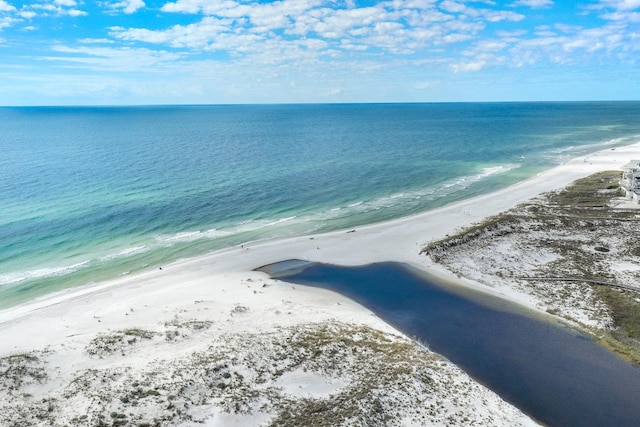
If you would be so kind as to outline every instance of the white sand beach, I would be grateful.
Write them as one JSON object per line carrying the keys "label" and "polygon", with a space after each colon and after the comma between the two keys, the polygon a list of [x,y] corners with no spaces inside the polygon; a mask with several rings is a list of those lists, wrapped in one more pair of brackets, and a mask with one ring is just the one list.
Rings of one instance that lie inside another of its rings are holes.
{"label": "white sand beach", "polygon": [[[320,235],[252,243],[107,282],[69,290],[0,312],[0,372],[5,372],[0,387],[8,391],[0,396],[1,425],[270,425],[279,416],[277,425],[299,425],[282,421],[286,407],[318,402],[345,391],[359,377],[348,374],[370,356],[342,357],[331,370],[297,361],[273,348],[274,343],[323,327],[335,332],[353,326],[382,332],[389,342],[415,345],[361,306],[328,291],[281,283],[252,270],[262,265],[293,258],[330,263],[357,265],[381,261],[400,261],[451,278],[447,271],[437,268],[418,252],[426,243],[505,210],[546,191],[558,189],[579,178],[601,170],[619,169],[632,158],[640,158],[640,143],[609,149],[576,159],[509,188],[410,217],[374,225]],[[428,391],[422,383],[385,384],[383,403],[395,398],[393,420],[378,425],[447,425],[491,425],[495,426],[536,425],[533,421],[448,362],[419,347],[427,359],[419,361],[430,379]],[[204,391],[200,369],[204,356],[214,354],[222,376],[220,392]],[[501,296],[534,308],[534,304],[520,294],[500,288]],[[464,284],[492,291],[467,279]]]}

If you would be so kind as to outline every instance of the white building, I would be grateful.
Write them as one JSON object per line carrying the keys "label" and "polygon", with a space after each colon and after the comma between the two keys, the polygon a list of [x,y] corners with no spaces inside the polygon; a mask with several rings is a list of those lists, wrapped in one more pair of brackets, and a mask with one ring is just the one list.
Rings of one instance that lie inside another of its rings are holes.
{"label": "white building", "polygon": [[636,204],[640,204],[640,160],[633,160],[624,166],[621,180],[620,181],[620,185],[625,194],[625,195],[628,200],[633,200]]}

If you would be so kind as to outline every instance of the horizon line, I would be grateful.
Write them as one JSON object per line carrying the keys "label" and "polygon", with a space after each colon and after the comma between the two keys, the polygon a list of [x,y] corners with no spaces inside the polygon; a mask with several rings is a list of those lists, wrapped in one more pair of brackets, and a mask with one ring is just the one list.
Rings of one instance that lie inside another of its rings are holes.
{"label": "horizon line", "polygon": [[111,108],[134,107],[213,107],[236,106],[282,106],[341,105],[406,105],[411,104],[415,105],[440,104],[558,104],[563,103],[567,104],[572,103],[629,103],[640,102],[640,99],[609,99],[597,100],[529,100],[525,101],[521,100],[501,101],[376,101],[354,102],[287,102],[227,103],[151,103],[145,104],[141,103],[123,104],[66,104],[0,105],[0,108]]}

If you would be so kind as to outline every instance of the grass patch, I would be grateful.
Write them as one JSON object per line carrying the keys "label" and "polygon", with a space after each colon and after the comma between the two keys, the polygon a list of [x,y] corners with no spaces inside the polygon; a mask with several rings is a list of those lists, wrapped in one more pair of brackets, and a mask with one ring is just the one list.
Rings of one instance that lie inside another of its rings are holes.
{"label": "grass patch", "polygon": [[156,332],[135,328],[130,328],[121,331],[117,331],[109,334],[101,334],[92,339],[86,348],[86,352],[92,356],[103,356],[112,354],[119,351],[124,354],[124,350],[134,345],[141,340],[149,340],[158,334]]}
{"label": "grass patch", "polygon": [[143,339],[149,339],[154,338],[152,337],[156,335],[154,332],[137,328],[129,328],[131,329],[126,329],[121,332],[125,335],[125,336],[142,338]]}
{"label": "grass patch", "polygon": [[0,390],[10,393],[18,390],[25,384],[36,382],[43,383],[47,377],[46,371],[41,365],[40,359],[32,353],[21,353],[7,356],[0,358]]}
{"label": "grass patch", "polygon": [[[328,321],[285,327],[254,333],[233,333],[212,337],[209,346],[170,360],[155,360],[152,356],[142,370],[137,370],[113,360],[97,369],[80,370],[71,381],[60,385],[60,401],[28,397],[19,389],[0,410],[11,426],[36,425],[135,426],[205,425],[216,411],[233,414],[239,425],[251,425],[255,415],[266,417],[261,426],[375,426],[432,425],[447,419],[447,425],[493,425],[496,417],[503,417],[502,403],[487,396],[485,390],[441,358],[406,339],[365,326]],[[150,337],[165,346],[160,334],[133,327],[98,337],[96,345],[127,345],[129,339],[141,340]],[[28,354],[3,358],[0,362],[40,364],[35,356]],[[208,327],[208,323],[176,322],[175,328],[200,330]],[[485,416],[475,410],[481,399],[489,411]]]}
{"label": "grass patch", "polygon": [[612,198],[622,196],[618,181],[621,175],[620,171],[603,171],[575,181],[564,189],[550,194],[549,201],[557,206],[584,207],[594,208],[597,207],[607,207]]}
{"label": "grass patch", "polygon": [[522,215],[518,215],[511,213],[506,213],[491,217],[483,221],[466,228],[455,234],[433,242],[427,245],[421,250],[420,254],[430,255],[437,263],[438,259],[438,254],[444,252],[449,249],[463,244],[471,240],[488,234],[498,236],[508,234],[518,228],[519,222],[523,219]]}
{"label": "grass patch", "polygon": [[636,300],[639,294],[607,287],[597,287],[597,291],[600,297],[604,299],[610,309],[616,327],[620,329],[626,337],[640,341],[640,303]]}

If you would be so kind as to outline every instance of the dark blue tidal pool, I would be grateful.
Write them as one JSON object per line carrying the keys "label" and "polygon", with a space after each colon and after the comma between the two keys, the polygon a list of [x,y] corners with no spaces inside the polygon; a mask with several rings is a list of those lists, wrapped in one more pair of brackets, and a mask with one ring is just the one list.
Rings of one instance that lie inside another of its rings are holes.
{"label": "dark blue tidal pool", "polygon": [[358,302],[407,335],[424,343],[432,350],[446,357],[476,379],[541,423],[552,426],[640,426],[640,369],[593,341],[590,337],[547,316],[533,312],[505,301],[453,285],[439,283],[424,273],[403,264],[381,263],[356,267],[348,267],[291,260],[266,266],[259,269],[282,281],[329,289],[340,293]]}

